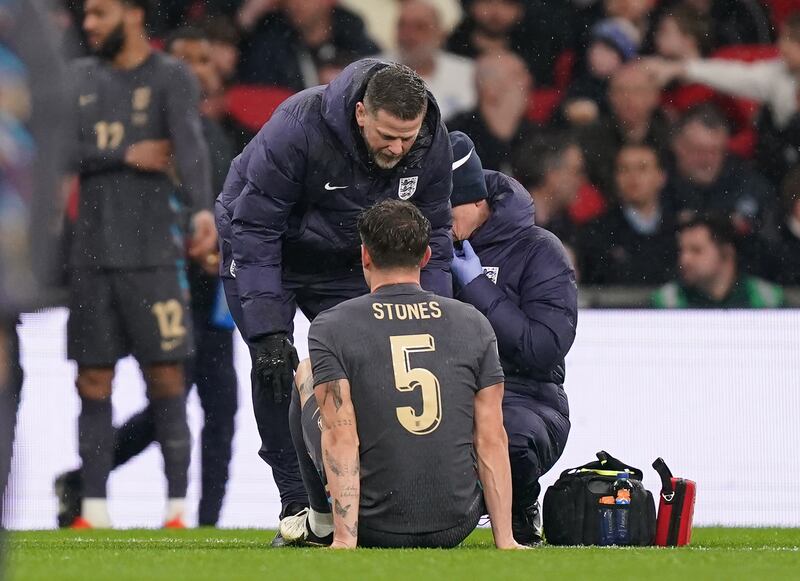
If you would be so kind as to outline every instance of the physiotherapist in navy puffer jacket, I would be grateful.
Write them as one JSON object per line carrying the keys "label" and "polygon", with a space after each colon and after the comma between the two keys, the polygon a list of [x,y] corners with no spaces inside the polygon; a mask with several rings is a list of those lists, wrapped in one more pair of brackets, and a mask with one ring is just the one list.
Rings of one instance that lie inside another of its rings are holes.
{"label": "physiotherapist in navy puffer jacket", "polygon": [[508,435],[513,487],[513,524],[515,540],[523,545],[541,542],[541,521],[538,500],[540,491],[539,478],[551,468],[562,454],[570,428],[568,401],[563,386],[565,369],[564,359],[575,339],[577,319],[577,289],[574,271],[558,238],[547,230],[534,225],[534,207],[529,193],[515,180],[499,172],[483,170],[471,139],[461,132],[451,132],[450,137],[453,148],[453,231],[457,249],[451,266],[457,298],[474,306],[489,319],[497,337],[499,352],[505,375],[504,424]]}
{"label": "physiotherapist in navy puffer jacket", "polygon": [[[422,287],[441,295],[453,293],[449,267],[452,256],[450,196],[452,154],[449,139],[436,102],[419,76],[407,67],[364,58],[346,67],[330,84],[307,89],[286,100],[232,164],[215,208],[222,254],[221,275],[231,314],[251,349],[253,361],[253,398],[255,415],[262,440],[260,455],[271,467],[283,502],[281,518],[299,513],[309,502],[318,513],[331,510],[313,464],[303,449],[298,459],[288,431],[300,442],[299,407],[288,402],[297,355],[292,345],[293,319],[298,306],[309,319],[345,300],[369,293],[362,274],[357,217],[361,211],[383,200],[395,198],[413,202],[431,223],[432,258],[422,273]],[[304,487],[300,474],[310,483]]]}

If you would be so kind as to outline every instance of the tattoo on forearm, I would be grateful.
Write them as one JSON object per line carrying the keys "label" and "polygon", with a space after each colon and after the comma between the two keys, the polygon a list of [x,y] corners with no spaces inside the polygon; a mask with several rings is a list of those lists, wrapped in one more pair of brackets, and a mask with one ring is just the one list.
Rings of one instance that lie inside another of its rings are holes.
{"label": "tattoo on forearm", "polygon": [[344,486],[340,492],[339,496],[343,498],[351,498],[359,496],[357,492],[355,487],[351,486]]}
{"label": "tattoo on forearm", "polygon": [[341,387],[340,380],[336,379],[326,384],[325,393],[323,400],[323,407],[326,403],[330,394],[333,399],[333,403],[337,413],[343,405],[343,400],[341,394]]}
{"label": "tattoo on forearm", "polygon": [[337,514],[342,517],[346,517],[352,505],[353,504],[349,504],[343,507],[338,499],[334,499],[334,509]]}
{"label": "tattoo on forearm", "polygon": [[357,537],[358,529],[358,521],[356,520],[351,527],[344,523],[344,527],[347,532],[353,537]]}
{"label": "tattoo on forearm", "polygon": [[339,465],[335,458],[329,453],[325,450],[325,460],[327,461],[327,465],[333,473],[337,476],[341,476],[343,473],[342,469]]}
{"label": "tattoo on forearm", "polygon": [[314,382],[313,375],[309,374],[304,381],[300,384],[299,389],[301,395],[305,398],[313,396],[314,392]]}
{"label": "tattoo on forearm", "polygon": [[326,450],[324,450],[324,459],[327,466],[334,475],[339,476],[360,476],[360,462],[357,455],[352,464],[348,462],[342,462],[338,460]]}

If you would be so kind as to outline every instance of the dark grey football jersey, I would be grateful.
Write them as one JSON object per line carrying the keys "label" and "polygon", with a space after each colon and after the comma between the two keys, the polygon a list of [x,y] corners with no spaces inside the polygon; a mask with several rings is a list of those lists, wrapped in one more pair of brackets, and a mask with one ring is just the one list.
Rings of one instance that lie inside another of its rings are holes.
{"label": "dark grey football jersey", "polygon": [[360,444],[361,473],[360,526],[383,532],[414,534],[441,531],[461,524],[480,491],[473,455],[474,398],[479,390],[503,381],[494,332],[486,318],[469,305],[424,291],[417,285],[403,284],[382,287],[372,294],[350,300],[320,314],[310,326],[309,345],[315,384],[346,378],[350,382]]}
{"label": "dark grey football jersey", "polygon": [[[178,201],[186,202],[194,210],[211,207],[210,174],[207,148],[203,137],[198,108],[199,91],[195,80],[180,62],[156,51],[136,69],[120,70],[97,58],[81,59],[72,64],[76,117],[74,166],[80,177],[80,198],[69,263],[75,267],[136,268],[174,265],[184,254]],[[124,163],[125,151],[131,145],[141,140],[171,140],[177,174],[181,181],[182,201],[175,180],[166,174],[136,171]]]}

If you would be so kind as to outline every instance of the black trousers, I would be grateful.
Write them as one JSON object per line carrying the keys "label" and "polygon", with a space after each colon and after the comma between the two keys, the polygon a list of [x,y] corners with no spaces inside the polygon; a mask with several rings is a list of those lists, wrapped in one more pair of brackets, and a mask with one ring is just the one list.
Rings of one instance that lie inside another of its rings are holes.
{"label": "black trousers", "polygon": [[546,397],[536,397],[540,394],[515,391],[516,386],[507,381],[503,404],[504,425],[508,436],[513,492],[513,505],[515,509],[521,509],[531,505],[538,499],[541,488],[539,482],[540,477],[550,470],[560,457],[566,444],[571,425],[569,419],[569,410],[566,395],[563,390],[551,384]]}
{"label": "black trousers", "polygon": [[[292,503],[308,505],[308,495],[300,473],[301,469],[295,444],[292,438],[289,422],[290,400],[277,405],[270,387],[261,385],[251,374],[252,394],[255,417],[261,439],[260,456],[270,467],[284,507]],[[314,319],[319,313],[346,300],[367,294],[368,290],[360,269],[323,276],[317,275],[285,275],[283,282],[282,324],[293,333],[293,320],[298,307],[309,320]],[[246,335],[240,297],[235,278],[224,278],[223,282],[229,307],[238,328]],[[307,474],[314,474],[314,468],[307,457],[302,457],[303,471]],[[324,497],[324,491],[314,490],[312,494],[312,505],[320,504],[319,500],[315,503],[314,498]]]}

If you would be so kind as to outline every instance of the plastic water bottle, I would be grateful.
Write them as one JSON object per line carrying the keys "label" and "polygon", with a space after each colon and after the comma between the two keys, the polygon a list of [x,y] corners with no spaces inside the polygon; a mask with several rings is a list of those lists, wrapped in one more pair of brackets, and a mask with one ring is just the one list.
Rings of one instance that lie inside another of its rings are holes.
{"label": "plastic water bottle", "polygon": [[600,518],[599,545],[604,546],[615,544],[615,537],[614,510],[610,507],[614,505],[615,501],[613,496],[604,496],[599,500],[600,506],[599,510]]}
{"label": "plastic water bottle", "polygon": [[629,524],[630,518],[631,486],[629,482],[627,473],[620,473],[617,480],[614,485],[614,489],[616,492],[615,504],[620,507],[615,511],[614,537],[616,544],[623,545],[629,544],[630,540],[630,528]]}

